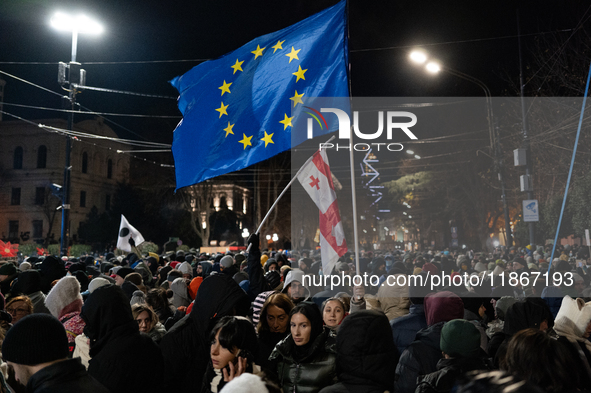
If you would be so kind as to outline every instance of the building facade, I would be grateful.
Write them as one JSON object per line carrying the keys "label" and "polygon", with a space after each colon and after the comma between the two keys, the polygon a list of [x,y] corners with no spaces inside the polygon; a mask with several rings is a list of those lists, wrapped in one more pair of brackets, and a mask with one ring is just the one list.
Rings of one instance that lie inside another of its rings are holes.
{"label": "building facade", "polygon": [[[61,133],[20,121],[0,121],[0,236],[3,240],[21,244],[33,242],[42,244],[46,238],[51,242],[59,242],[61,231],[61,198],[52,194],[52,184],[63,185],[66,156],[66,137]],[[118,183],[129,181],[129,156],[117,153],[117,147],[121,145],[106,139],[99,140],[81,136],[72,139],[71,160],[69,240],[76,242],[80,223],[85,221],[92,207],[96,205],[99,214],[109,209]],[[75,131],[110,138],[118,138],[113,130],[98,119],[81,121],[73,126]],[[67,128],[67,120],[55,119],[37,121],[41,124],[63,130]]]}

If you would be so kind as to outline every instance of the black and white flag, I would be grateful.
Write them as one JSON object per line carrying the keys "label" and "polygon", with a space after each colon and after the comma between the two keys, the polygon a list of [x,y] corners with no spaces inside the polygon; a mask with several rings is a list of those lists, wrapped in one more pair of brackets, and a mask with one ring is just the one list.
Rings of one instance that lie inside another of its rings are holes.
{"label": "black and white flag", "polygon": [[138,246],[145,241],[145,240],[139,231],[132,226],[122,214],[121,217],[121,222],[120,226],[118,239],[117,244],[117,248],[124,251],[128,252],[132,252],[131,245],[129,244],[129,240],[131,237],[135,241],[135,245]]}

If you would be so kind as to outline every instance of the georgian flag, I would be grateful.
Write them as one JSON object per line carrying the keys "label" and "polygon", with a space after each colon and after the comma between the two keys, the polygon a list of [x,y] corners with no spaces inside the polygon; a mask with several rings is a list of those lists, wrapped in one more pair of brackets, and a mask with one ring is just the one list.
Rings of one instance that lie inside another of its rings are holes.
{"label": "georgian flag", "polygon": [[138,246],[145,241],[143,237],[140,232],[131,225],[129,223],[125,217],[121,214],[121,222],[119,231],[119,235],[117,243],[117,248],[124,251],[129,252],[133,252],[129,243],[129,239],[133,238],[136,246]]}
{"label": "georgian flag", "polygon": [[343,228],[338,207],[337,201],[326,151],[322,150],[315,153],[302,168],[297,177],[300,183],[310,196],[319,209],[319,218],[320,240],[323,274],[330,275],[340,256],[344,255],[347,251]]}

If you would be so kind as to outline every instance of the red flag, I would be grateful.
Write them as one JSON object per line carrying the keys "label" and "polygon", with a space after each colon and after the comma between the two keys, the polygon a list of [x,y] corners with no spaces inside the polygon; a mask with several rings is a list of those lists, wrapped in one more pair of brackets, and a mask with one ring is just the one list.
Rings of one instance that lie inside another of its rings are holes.
{"label": "red flag", "polygon": [[298,176],[298,180],[318,207],[320,211],[319,228],[320,226],[320,241],[322,262],[322,266],[324,274],[331,274],[334,267],[340,256],[344,255],[347,251],[346,243],[330,169],[326,151],[322,150],[315,153],[311,159],[302,168]]}

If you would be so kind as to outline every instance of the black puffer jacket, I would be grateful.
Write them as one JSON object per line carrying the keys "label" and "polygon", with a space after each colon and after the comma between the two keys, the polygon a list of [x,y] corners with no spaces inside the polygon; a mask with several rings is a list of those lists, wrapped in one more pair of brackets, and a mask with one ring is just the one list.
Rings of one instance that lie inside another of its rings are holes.
{"label": "black puffer jacket", "polygon": [[171,329],[162,339],[160,346],[166,363],[165,372],[160,371],[158,375],[164,375],[166,391],[175,392],[194,392],[201,389],[203,377],[210,359],[210,348],[209,335],[214,326],[222,317],[230,315],[247,316],[250,306],[250,302],[246,294],[231,277],[221,274],[217,274],[204,279],[197,293],[191,313],[187,315],[174,325]]}
{"label": "black puffer jacket", "polygon": [[384,313],[376,310],[362,310],[346,317],[340,326],[337,337],[337,372],[339,383],[322,389],[321,393],[382,393],[386,391],[393,391],[393,377],[399,357],[398,351],[394,343],[389,322]]}
{"label": "black puffer jacket", "polygon": [[129,301],[119,286],[107,285],[97,289],[89,296],[82,309],[81,316],[86,323],[84,330],[85,335],[90,339],[90,357],[88,373],[113,393],[142,392],[162,392],[161,376],[164,365],[164,361],[159,348],[147,334],[140,334],[137,322],[133,318]]}
{"label": "black puffer jacket", "polygon": [[307,354],[301,358],[299,362],[294,359],[294,351],[295,343],[291,335],[288,336],[277,344],[269,359],[271,361],[277,361],[277,374],[279,379],[280,385],[284,392],[311,393],[319,392],[322,388],[336,383],[336,342],[334,334],[331,330],[325,327],[322,332],[316,338],[312,344]]}

